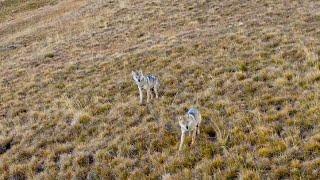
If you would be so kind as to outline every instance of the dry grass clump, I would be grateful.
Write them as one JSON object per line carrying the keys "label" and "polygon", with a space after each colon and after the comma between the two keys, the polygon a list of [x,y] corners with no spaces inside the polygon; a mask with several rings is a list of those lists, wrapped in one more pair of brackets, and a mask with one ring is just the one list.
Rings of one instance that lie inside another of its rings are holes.
{"label": "dry grass clump", "polygon": [[[0,69],[0,179],[172,179],[317,179],[320,171],[319,151],[320,153],[319,121],[320,113],[319,98],[320,69],[319,2],[311,0],[301,1],[185,1],[181,2],[163,1],[103,1],[71,0],[58,2],[49,0],[31,1],[0,1]],[[198,107],[203,116],[200,135],[195,146],[191,146],[191,139],[188,135],[182,153],[177,155],[180,133],[177,116],[185,114],[192,105]],[[131,77],[131,71],[138,69],[155,75],[161,79],[160,99],[141,106],[138,102],[138,90]]]}

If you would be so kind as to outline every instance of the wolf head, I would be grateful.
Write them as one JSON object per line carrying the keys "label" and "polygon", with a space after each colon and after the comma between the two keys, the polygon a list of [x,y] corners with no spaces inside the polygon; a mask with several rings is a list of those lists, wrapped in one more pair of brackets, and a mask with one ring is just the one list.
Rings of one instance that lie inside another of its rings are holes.
{"label": "wolf head", "polygon": [[132,76],[133,78],[136,83],[141,83],[141,81],[142,81],[144,76],[143,75],[142,71],[140,70],[138,71],[132,71]]}

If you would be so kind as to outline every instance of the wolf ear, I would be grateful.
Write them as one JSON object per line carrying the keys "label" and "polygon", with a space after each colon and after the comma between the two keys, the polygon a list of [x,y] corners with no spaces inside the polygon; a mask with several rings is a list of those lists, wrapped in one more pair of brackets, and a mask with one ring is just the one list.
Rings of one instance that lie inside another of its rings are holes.
{"label": "wolf ear", "polygon": [[132,71],[132,77],[136,82],[137,80],[137,78],[138,74],[134,71]]}
{"label": "wolf ear", "polygon": [[177,117],[179,124],[183,125],[181,124],[184,124],[184,118],[185,120],[184,116],[178,116],[178,119]]}
{"label": "wolf ear", "polygon": [[183,121],[181,117],[178,118],[179,125],[183,127],[184,126]]}
{"label": "wolf ear", "polygon": [[178,121],[183,121],[185,118],[186,117],[181,115],[177,117],[178,119]]}

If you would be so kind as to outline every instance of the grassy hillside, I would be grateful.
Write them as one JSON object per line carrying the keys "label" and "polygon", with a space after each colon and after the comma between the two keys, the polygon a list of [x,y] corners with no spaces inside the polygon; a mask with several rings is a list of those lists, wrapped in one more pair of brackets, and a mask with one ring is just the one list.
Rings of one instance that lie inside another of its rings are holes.
{"label": "grassy hillside", "polygon": [[[225,0],[178,1],[114,1],[74,0],[60,1],[13,1],[5,0],[0,3],[0,179],[105,179],[212,179],[274,179],[289,178],[316,179],[320,171],[320,2],[316,0],[294,1],[253,0],[247,1]],[[188,138],[181,154],[177,154],[180,137],[180,129],[176,117],[182,115],[192,106],[198,107],[202,113],[201,133],[195,146],[189,146],[192,138]],[[156,75],[161,79],[160,100],[140,106],[138,102],[138,90],[131,77],[131,71],[139,69]]]}
{"label": "grassy hillside", "polygon": [[1,0],[0,3],[0,22],[2,22],[6,20],[11,18],[13,21],[14,17],[13,16],[17,13],[26,12],[24,11],[29,11],[40,8],[43,6],[51,4],[52,5],[56,3],[56,1],[54,0]]}

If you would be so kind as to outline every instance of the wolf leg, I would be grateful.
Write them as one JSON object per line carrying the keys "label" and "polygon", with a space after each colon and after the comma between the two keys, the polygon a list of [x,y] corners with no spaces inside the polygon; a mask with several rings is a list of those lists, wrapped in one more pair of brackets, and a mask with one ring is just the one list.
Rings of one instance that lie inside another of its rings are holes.
{"label": "wolf leg", "polygon": [[150,95],[150,89],[147,89],[147,103],[149,103]]}
{"label": "wolf leg", "polygon": [[140,100],[140,104],[142,104],[143,100],[143,93],[141,88],[139,88],[139,92]]}
{"label": "wolf leg", "polygon": [[159,98],[158,93],[158,87],[155,87],[154,89],[157,100]]}
{"label": "wolf leg", "polygon": [[185,132],[182,131],[180,142],[179,149],[180,152],[182,150],[183,144],[185,137]]}

